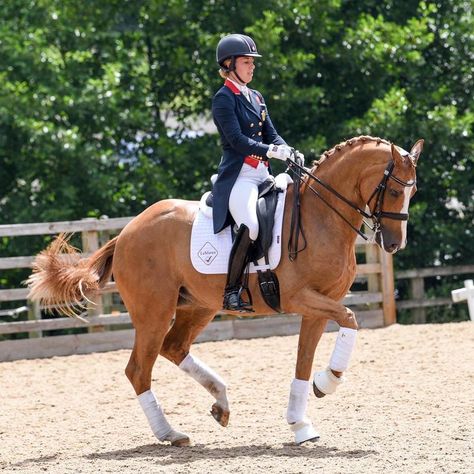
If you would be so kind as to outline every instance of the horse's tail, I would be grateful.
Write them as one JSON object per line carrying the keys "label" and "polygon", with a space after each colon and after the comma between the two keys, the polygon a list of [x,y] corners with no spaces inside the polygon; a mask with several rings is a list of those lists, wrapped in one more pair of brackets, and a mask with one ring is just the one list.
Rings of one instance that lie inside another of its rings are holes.
{"label": "horse's tail", "polygon": [[93,254],[87,258],[81,258],[81,253],[68,242],[70,236],[61,233],[47,248],[37,255],[32,265],[33,271],[26,282],[30,290],[28,298],[37,301],[46,306],[53,306],[66,315],[73,317],[79,316],[79,311],[85,309],[86,303],[98,290],[104,286],[111,274],[113,256],[115,249],[117,237],[111,240]]}

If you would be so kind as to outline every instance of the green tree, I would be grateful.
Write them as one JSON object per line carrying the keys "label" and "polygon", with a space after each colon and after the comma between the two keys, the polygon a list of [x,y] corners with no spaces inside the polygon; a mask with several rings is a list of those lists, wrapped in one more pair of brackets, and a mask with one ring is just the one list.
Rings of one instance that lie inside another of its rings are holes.
{"label": "green tree", "polygon": [[[282,136],[310,159],[344,139],[361,134],[379,135],[407,148],[420,136],[426,141],[418,172],[418,191],[411,208],[408,248],[394,260],[399,268],[472,262],[474,205],[473,194],[473,41],[474,19],[471,2],[464,0],[435,1],[257,0],[250,2],[195,0],[123,0],[74,2],[70,0],[9,0],[0,11],[0,56],[4,66],[0,72],[0,223],[51,221],[104,215],[117,216],[136,214],[157,200],[170,197],[197,199],[206,188],[219,160],[218,136],[204,132],[200,124],[210,120],[211,97],[221,84],[215,61],[215,45],[225,33],[244,32],[253,36],[262,55],[252,86],[264,93],[273,120]],[[29,244],[14,244],[6,238],[0,244],[1,253],[26,254],[37,251]]]}

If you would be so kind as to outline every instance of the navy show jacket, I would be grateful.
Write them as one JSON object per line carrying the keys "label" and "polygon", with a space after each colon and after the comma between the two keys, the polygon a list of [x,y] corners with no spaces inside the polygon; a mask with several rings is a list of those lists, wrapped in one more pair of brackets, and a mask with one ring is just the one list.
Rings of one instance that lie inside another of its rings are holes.
{"label": "navy show jacket", "polygon": [[245,157],[251,155],[266,159],[266,155],[270,144],[287,144],[278,134],[271,120],[265,103],[262,96],[258,91],[249,89],[251,101],[249,102],[236,86],[231,81],[227,80],[214,96],[212,104],[212,113],[214,122],[220,135],[223,153],[218,169],[218,175],[213,187],[213,221],[214,233],[218,233],[233,221],[228,208],[230,193],[243,165]]}

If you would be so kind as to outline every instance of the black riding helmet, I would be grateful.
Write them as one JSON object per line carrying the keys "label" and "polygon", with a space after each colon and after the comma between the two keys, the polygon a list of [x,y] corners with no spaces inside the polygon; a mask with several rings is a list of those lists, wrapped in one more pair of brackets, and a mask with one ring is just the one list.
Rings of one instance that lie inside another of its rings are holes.
{"label": "black riding helmet", "polygon": [[[256,44],[251,37],[240,34],[233,34],[226,36],[219,41],[216,51],[216,59],[220,67],[227,72],[231,71],[235,69],[235,58],[241,56],[261,57],[257,50]],[[227,67],[223,64],[225,60],[231,58],[232,60],[230,67]]]}

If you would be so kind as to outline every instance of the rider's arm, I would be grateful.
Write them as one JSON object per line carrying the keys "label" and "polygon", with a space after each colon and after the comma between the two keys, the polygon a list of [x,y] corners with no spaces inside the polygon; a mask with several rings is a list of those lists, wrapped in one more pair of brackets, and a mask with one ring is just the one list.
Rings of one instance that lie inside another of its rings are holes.
{"label": "rider's arm", "polygon": [[268,150],[269,146],[263,143],[258,142],[243,134],[238,118],[235,112],[235,99],[225,94],[216,94],[213,99],[212,110],[214,121],[216,125],[220,130],[232,148],[243,155],[255,155],[265,157]]}

